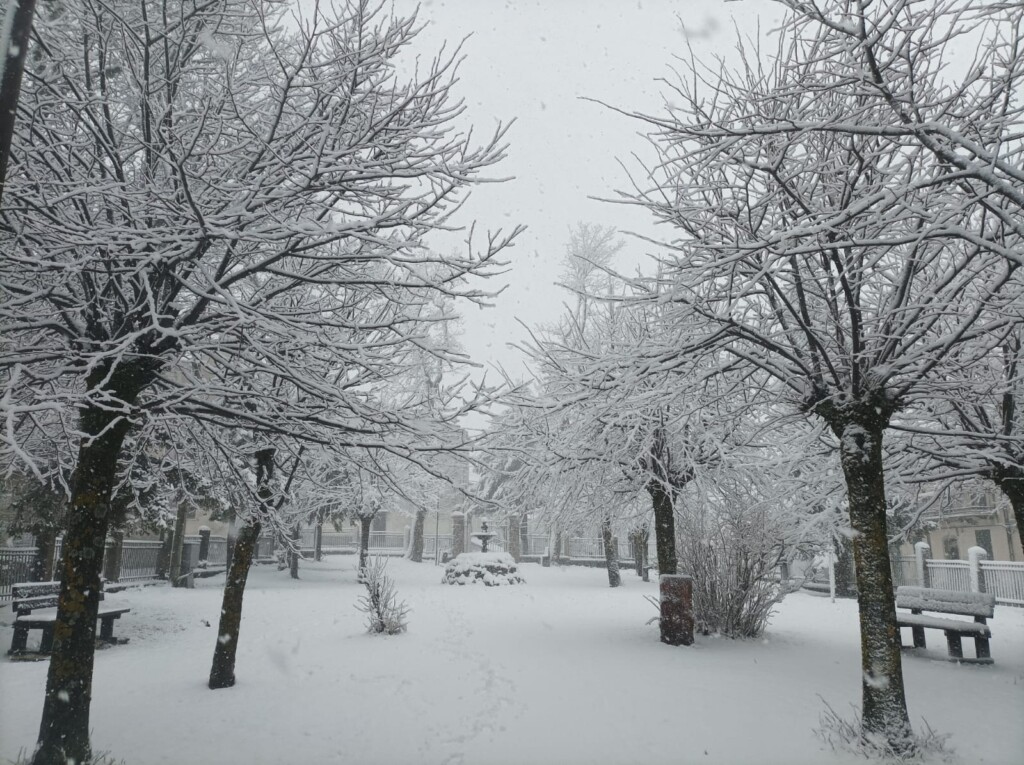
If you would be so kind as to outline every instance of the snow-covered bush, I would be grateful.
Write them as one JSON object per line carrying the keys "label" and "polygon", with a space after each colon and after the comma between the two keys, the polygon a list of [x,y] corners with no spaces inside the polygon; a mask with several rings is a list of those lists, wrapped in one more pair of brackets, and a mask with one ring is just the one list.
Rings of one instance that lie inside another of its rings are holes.
{"label": "snow-covered bush", "polygon": [[462,553],[449,562],[446,567],[443,583],[464,585],[481,582],[488,586],[525,583],[524,579],[517,573],[517,565],[510,554],[498,552],[486,553]]}
{"label": "snow-covered bush", "polygon": [[681,571],[693,577],[693,604],[696,629],[703,634],[715,633],[734,638],[758,637],[766,626],[773,608],[785,596],[785,590],[775,575],[784,554],[780,540],[786,535],[786,521],[775,502],[760,501],[741,491],[728,491],[723,495],[705,494],[678,522]]}
{"label": "snow-covered bush", "polygon": [[409,609],[405,602],[398,600],[394,581],[386,572],[386,558],[374,557],[359,573],[368,593],[357,600],[356,608],[367,615],[367,630],[374,635],[382,633],[392,635],[406,631]]}

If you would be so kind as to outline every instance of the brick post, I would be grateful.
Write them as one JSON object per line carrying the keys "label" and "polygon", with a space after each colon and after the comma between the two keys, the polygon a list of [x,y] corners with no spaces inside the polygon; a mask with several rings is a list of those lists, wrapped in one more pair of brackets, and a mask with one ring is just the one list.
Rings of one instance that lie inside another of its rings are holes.
{"label": "brick post", "polygon": [[694,622],[692,600],[692,578],[685,575],[664,574],[660,578],[660,621],[661,641],[670,645],[691,645],[694,641]]}

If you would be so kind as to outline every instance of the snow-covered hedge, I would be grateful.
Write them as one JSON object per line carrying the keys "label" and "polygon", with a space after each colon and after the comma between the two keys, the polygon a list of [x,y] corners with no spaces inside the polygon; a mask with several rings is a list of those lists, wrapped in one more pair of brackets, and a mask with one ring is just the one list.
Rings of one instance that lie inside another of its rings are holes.
{"label": "snow-covered hedge", "polygon": [[525,583],[524,579],[517,573],[517,566],[511,555],[503,552],[490,552],[486,553],[462,553],[450,561],[446,567],[443,583],[461,585],[481,582],[488,586]]}

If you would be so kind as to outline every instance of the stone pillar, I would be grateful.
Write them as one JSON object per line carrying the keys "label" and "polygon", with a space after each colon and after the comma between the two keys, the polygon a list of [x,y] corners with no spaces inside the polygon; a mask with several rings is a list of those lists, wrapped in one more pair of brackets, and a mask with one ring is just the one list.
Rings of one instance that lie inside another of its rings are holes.
{"label": "stone pillar", "polygon": [[198,557],[199,562],[207,561],[209,556],[209,552],[211,531],[210,527],[202,526],[198,532],[200,539]]}
{"label": "stone pillar", "polygon": [[915,564],[918,585],[925,588],[930,587],[930,578],[927,566],[926,561],[930,552],[930,547],[927,542],[921,541],[914,544]]}
{"label": "stone pillar", "polygon": [[988,559],[988,552],[983,548],[975,546],[968,549],[969,573],[970,588],[974,592],[978,592],[982,593],[986,592],[986,585],[984,573],[981,567],[981,562]]}
{"label": "stone pillar", "polygon": [[161,579],[165,579],[169,578],[169,572],[172,548],[173,537],[173,533],[172,529],[167,528],[160,530],[160,539],[162,546],[158,556],[157,563],[156,578]]}
{"label": "stone pillar", "polygon": [[459,511],[455,511],[451,513],[452,531],[452,557],[459,555],[465,551],[465,514]]}
{"label": "stone pillar", "polygon": [[114,582],[118,581],[119,568],[116,550],[116,542],[111,536],[105,540],[102,573],[103,579],[109,582]]}
{"label": "stone pillar", "polygon": [[187,507],[183,503],[178,507],[172,542],[169,577],[173,587],[185,586],[184,581],[179,581],[183,574],[183,554],[185,530],[187,515]]}
{"label": "stone pillar", "polygon": [[686,575],[667,574],[660,576],[660,622],[661,642],[671,645],[691,645],[694,641],[694,622],[692,602],[692,578]]}

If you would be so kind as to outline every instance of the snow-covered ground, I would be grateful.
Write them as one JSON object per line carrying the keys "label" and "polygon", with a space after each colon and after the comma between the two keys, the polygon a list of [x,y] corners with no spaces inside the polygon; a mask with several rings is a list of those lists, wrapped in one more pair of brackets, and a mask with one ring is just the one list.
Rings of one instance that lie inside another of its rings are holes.
{"label": "snow-covered ground", "polygon": [[[655,626],[645,624],[656,611],[642,596],[657,589],[626,572],[622,588],[608,589],[603,569],[521,567],[528,584],[501,588],[442,586],[440,567],[394,560],[389,567],[412,611],[408,633],[394,637],[368,636],[354,604],[363,589],[355,583],[352,557],[336,557],[319,564],[304,563],[299,582],[270,567],[254,567],[247,591],[235,688],[212,692],[205,685],[213,650],[223,577],[200,582],[194,591],[152,587],[108,595],[108,602],[132,606],[114,630],[131,643],[97,653],[92,713],[93,745],[132,765],[242,763],[360,763],[478,765],[560,763],[835,763],[856,761],[827,749],[814,735],[825,701],[844,715],[859,698],[859,658],[855,603],[800,593],[786,599],[762,641],[702,638],[691,648],[662,646]],[[960,666],[946,662],[943,635],[929,632],[930,657],[906,656],[904,666],[911,717],[945,734],[961,763],[1020,763],[1024,757],[1024,610],[999,607],[992,622],[994,667]],[[0,661],[0,761],[30,748],[36,739],[47,663]],[[10,645],[10,607],[0,617],[2,646]]]}

